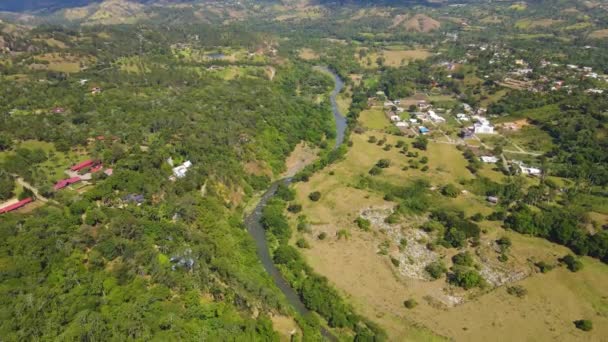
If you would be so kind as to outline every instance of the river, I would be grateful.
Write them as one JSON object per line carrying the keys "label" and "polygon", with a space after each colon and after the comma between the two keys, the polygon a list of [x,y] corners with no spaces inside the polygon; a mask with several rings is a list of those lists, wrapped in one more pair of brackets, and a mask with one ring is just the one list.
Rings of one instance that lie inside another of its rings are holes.
{"label": "river", "polygon": [[[304,316],[310,313],[301,300],[296,292],[283,277],[278,269],[275,265],[270,255],[264,229],[261,223],[262,211],[270,199],[274,196],[279,183],[290,184],[293,178],[289,177],[274,182],[262,197],[251,214],[245,218],[245,224],[248,231],[254,239],[256,243],[258,256],[264,268],[272,278],[276,285],[286,297],[288,301],[299,314]],[[342,79],[334,72],[326,68],[319,68],[332,74],[335,82],[334,88],[330,95],[330,100],[333,114],[336,125],[336,131],[335,148],[338,148],[344,141],[345,132],[347,125],[346,117],[341,113],[337,104],[337,97],[344,86]],[[331,340],[336,340],[334,336],[323,327],[321,332],[324,337]]]}

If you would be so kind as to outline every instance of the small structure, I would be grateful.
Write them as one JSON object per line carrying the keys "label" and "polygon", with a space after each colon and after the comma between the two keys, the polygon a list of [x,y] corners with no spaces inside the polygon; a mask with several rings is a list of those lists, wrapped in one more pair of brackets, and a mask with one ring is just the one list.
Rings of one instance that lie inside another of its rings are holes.
{"label": "small structure", "polygon": [[457,115],[456,113],[456,118],[460,121],[465,121],[465,122],[470,120],[468,116],[466,114],[462,113],[458,113]]}
{"label": "small structure", "polygon": [[435,122],[436,123],[441,123],[446,121],[444,118],[436,114],[434,111],[430,110],[427,113],[431,121]]}
{"label": "small structure", "polygon": [[539,169],[534,167],[529,167],[522,164],[519,165],[521,173],[525,175],[538,176],[539,176],[542,174],[542,170]]}
{"label": "small structure", "polygon": [[177,178],[181,178],[185,177],[188,170],[192,165],[192,164],[189,160],[183,163],[183,164],[173,168],[172,171],[173,171],[173,175]]}
{"label": "small structure", "polygon": [[33,200],[33,199],[28,197],[18,202],[0,209],[0,214],[2,214],[17,210],[34,201]]}
{"label": "small structure", "polygon": [[383,105],[385,106],[383,107],[390,107],[394,106],[394,103],[390,101],[385,101]]}
{"label": "small structure", "polygon": [[139,206],[144,203],[145,199],[145,197],[141,194],[130,194],[124,197],[123,196],[123,201],[126,202],[134,203],[138,206]]}
{"label": "small structure", "polygon": [[474,133],[479,134],[494,134],[494,128],[486,118],[479,116],[474,116],[474,117],[477,121],[474,125],[473,127]]}
{"label": "small structure", "polygon": [[92,173],[96,173],[102,170],[103,169],[103,165],[102,164],[98,164],[100,165],[97,165],[91,168],[90,171]]}
{"label": "small structure", "polygon": [[54,114],[61,114],[65,113],[65,108],[61,107],[57,107],[52,110],[53,115]]}
{"label": "small structure", "polygon": [[103,90],[99,87],[95,87],[91,89],[91,94],[96,95],[101,93],[102,91]]}
{"label": "small structure", "polygon": [[407,122],[402,121],[395,123],[396,127],[408,128],[409,126]]}
{"label": "small structure", "polygon": [[428,134],[430,131],[429,129],[423,126],[420,126],[419,128],[419,132],[424,135],[424,134]]}
{"label": "small structure", "polygon": [[488,202],[492,204],[497,204],[499,200],[498,197],[494,196],[489,196],[486,198],[487,202]]}
{"label": "small structure", "polygon": [[461,135],[463,139],[471,138],[473,137],[475,132],[474,131],[473,127],[470,127],[466,128],[461,131]]}
{"label": "small structure", "polygon": [[108,176],[112,176],[113,172],[113,169],[111,168],[109,168],[105,170],[104,173],[105,174]]}
{"label": "small structure", "polygon": [[61,180],[54,185],[54,190],[60,190],[68,186],[69,185],[79,182],[82,180],[80,177],[74,177],[70,178]]}
{"label": "small structure", "polygon": [[396,115],[392,115],[390,118],[390,120],[394,122],[398,122],[402,120],[401,119],[400,116]]}
{"label": "small structure", "polygon": [[79,172],[85,168],[94,166],[96,163],[96,162],[90,159],[82,162],[71,167],[70,170],[75,172]]}
{"label": "small structure", "polygon": [[424,110],[432,107],[432,105],[427,103],[426,101],[422,100],[417,102],[417,107],[418,105],[419,110]]}
{"label": "small structure", "polygon": [[494,163],[498,162],[498,158],[494,156],[481,156],[480,159],[485,163]]}

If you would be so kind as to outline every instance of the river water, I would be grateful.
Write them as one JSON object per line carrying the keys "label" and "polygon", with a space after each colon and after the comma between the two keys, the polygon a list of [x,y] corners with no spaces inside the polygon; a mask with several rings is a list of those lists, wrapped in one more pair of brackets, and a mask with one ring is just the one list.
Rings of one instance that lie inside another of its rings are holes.
{"label": "river water", "polygon": [[[244,219],[248,231],[254,239],[256,243],[258,256],[264,268],[269,274],[278,288],[282,291],[288,301],[299,314],[304,316],[310,313],[301,300],[295,291],[283,277],[278,269],[275,265],[270,255],[264,229],[261,223],[262,211],[270,199],[274,196],[279,183],[290,184],[293,178],[289,177],[274,182],[262,197],[252,213]],[[335,82],[334,88],[330,95],[330,99],[332,110],[336,125],[336,139],[334,148],[338,148],[344,141],[345,132],[347,125],[347,121],[345,116],[340,111],[337,104],[337,97],[344,86],[342,79],[334,72],[326,68],[319,68],[332,74]],[[323,336],[331,340],[336,340],[334,336],[323,327],[321,331]]]}

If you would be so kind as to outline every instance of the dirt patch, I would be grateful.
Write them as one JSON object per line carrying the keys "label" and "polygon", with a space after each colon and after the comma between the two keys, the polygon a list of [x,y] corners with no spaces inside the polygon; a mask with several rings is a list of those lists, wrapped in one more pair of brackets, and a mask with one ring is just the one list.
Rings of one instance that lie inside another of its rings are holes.
{"label": "dirt patch", "polygon": [[293,318],[287,316],[279,315],[274,315],[270,317],[273,324],[274,330],[278,332],[280,336],[280,341],[292,341],[292,336],[297,335],[301,335],[301,331],[299,327]]}
{"label": "dirt patch", "polygon": [[592,38],[603,39],[608,38],[608,29],[603,29],[601,30],[597,30],[592,32],[592,33],[588,36]]}
{"label": "dirt patch", "polygon": [[304,142],[300,142],[295,148],[286,160],[286,172],[281,176],[286,177],[290,177],[294,175],[308,165],[315,161],[318,157],[318,148],[310,146],[310,145]]}
{"label": "dirt patch", "polygon": [[299,56],[301,59],[308,60],[315,60],[319,58],[319,55],[313,50],[309,48],[304,48],[299,51]]}
{"label": "dirt patch", "polygon": [[507,122],[497,125],[500,129],[508,131],[518,131],[522,129],[523,127],[530,126],[531,124],[528,119],[521,119],[519,120],[514,121],[510,122]]}
{"label": "dirt patch", "polygon": [[262,162],[256,161],[252,161],[248,162],[243,165],[244,169],[247,173],[252,174],[257,176],[261,176],[265,175],[271,177],[272,175],[272,171],[268,166],[263,164]]}

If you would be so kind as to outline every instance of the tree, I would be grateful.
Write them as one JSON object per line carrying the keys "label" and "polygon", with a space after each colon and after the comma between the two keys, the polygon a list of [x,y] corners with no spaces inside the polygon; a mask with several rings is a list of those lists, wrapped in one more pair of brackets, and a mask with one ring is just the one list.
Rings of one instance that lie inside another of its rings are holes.
{"label": "tree", "polygon": [[0,151],[3,151],[8,150],[13,146],[13,142],[11,138],[6,134],[2,133],[0,133]]}
{"label": "tree", "polygon": [[455,185],[451,184],[448,184],[443,187],[442,186],[441,193],[445,196],[455,198],[457,197],[460,191],[458,189]]}
{"label": "tree", "polygon": [[412,142],[412,146],[415,148],[422,150],[426,150],[427,148],[428,143],[428,139],[426,136],[422,135],[418,135],[418,137]]}
{"label": "tree", "polygon": [[319,201],[321,197],[321,193],[318,191],[316,191],[309,194],[309,198],[310,200],[315,202]]}
{"label": "tree", "polygon": [[474,262],[472,255],[467,251],[456,254],[452,258],[452,262],[456,265],[462,266],[466,266],[470,267],[473,266]]}
{"label": "tree", "polygon": [[404,302],[404,306],[409,309],[412,309],[418,305],[417,301],[415,299],[411,298],[405,301]]}
{"label": "tree", "polygon": [[436,261],[429,264],[425,267],[425,271],[430,275],[432,279],[438,279],[444,274],[447,272],[447,269],[443,263],[444,262],[438,261]]}
{"label": "tree", "polygon": [[452,272],[448,278],[451,283],[463,288],[466,290],[483,285],[484,281],[480,274],[475,270],[459,266],[453,268]]}
{"label": "tree", "polygon": [[591,331],[593,328],[593,324],[591,320],[581,319],[582,320],[577,320],[573,322],[577,328],[583,331]]}
{"label": "tree", "polygon": [[15,182],[13,178],[7,173],[1,170],[0,171],[0,200],[6,200],[12,197],[13,195],[13,191],[15,187]]}
{"label": "tree", "polygon": [[377,167],[382,168],[387,168],[391,165],[391,161],[388,159],[380,159],[376,164]]}
{"label": "tree", "polygon": [[572,255],[568,254],[561,258],[559,261],[565,264],[570,271],[575,272],[580,271],[583,267],[583,263]]}

